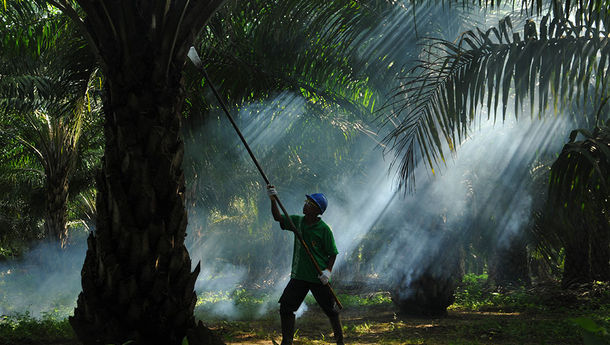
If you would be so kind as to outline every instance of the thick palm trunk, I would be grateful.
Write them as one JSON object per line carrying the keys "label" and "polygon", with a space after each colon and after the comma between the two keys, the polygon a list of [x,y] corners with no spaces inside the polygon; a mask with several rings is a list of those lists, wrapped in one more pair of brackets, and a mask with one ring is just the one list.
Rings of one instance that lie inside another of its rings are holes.
{"label": "thick palm trunk", "polygon": [[[81,23],[89,42],[101,62],[106,80],[104,105],[106,146],[101,172],[97,180],[97,227],[88,240],[88,249],[82,271],[82,292],[79,296],[74,316],[70,320],[80,340],[87,344],[122,344],[133,339],[138,344],[179,345],[187,333],[190,345],[223,343],[200,324],[196,327],[193,312],[196,300],[194,286],[200,265],[191,273],[191,261],[184,244],[187,220],[184,203],[183,148],[180,132],[183,97],[181,75],[188,49],[196,32],[203,26],[222,2],[218,0],[132,1],[76,0],[87,16],[87,23]],[[76,18],[76,11],[66,8]]]}
{"label": "thick palm trunk", "polygon": [[[199,270],[199,266],[191,273],[191,261],[184,244],[187,219],[184,204],[184,179],[182,168],[183,143],[180,137],[180,107],[183,100],[178,85],[181,74],[173,73],[174,79],[164,84],[151,80],[142,85],[114,84],[109,86],[105,107],[107,118],[105,129],[107,140],[102,171],[98,178],[97,227],[88,240],[89,246],[82,272],[83,290],[78,299],[78,304],[71,322],[80,339],[86,344],[123,343],[133,339],[138,344],[180,344],[188,330],[195,327],[193,312],[196,300],[194,286]],[[218,343],[211,336],[205,343]]]}
{"label": "thick palm trunk", "polygon": [[[188,329],[195,327],[193,312],[196,300],[194,286],[199,270],[199,266],[191,273],[191,261],[184,244],[187,219],[184,204],[184,179],[182,168],[183,143],[179,135],[182,99],[178,85],[181,74],[173,73],[174,79],[164,84],[151,80],[142,85],[114,84],[109,86],[105,107],[107,118],[105,129],[107,141],[102,171],[98,178],[97,229],[88,239],[89,246],[82,272],[83,290],[78,299],[78,304],[71,322],[79,337],[86,344],[123,343],[133,339],[139,344],[180,344]],[[122,80],[116,76],[111,80]]]}

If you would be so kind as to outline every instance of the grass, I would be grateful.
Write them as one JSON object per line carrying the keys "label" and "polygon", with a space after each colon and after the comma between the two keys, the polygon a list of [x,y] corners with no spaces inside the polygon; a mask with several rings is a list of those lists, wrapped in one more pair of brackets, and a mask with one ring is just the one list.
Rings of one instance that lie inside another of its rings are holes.
{"label": "grass", "polygon": [[[389,294],[382,292],[376,292],[378,293],[369,294],[365,296],[354,295],[344,294],[338,294],[338,298],[341,302],[344,307],[346,308],[350,307],[363,306],[386,305],[390,305],[392,302]],[[312,297],[309,303],[314,304],[315,302]]]}
{"label": "grass", "polygon": [[268,309],[272,297],[267,294],[248,291],[245,289],[238,289],[232,292],[222,291],[206,292],[199,294],[196,304],[195,317],[203,319],[226,320],[242,319],[243,320],[258,319],[264,316]]}

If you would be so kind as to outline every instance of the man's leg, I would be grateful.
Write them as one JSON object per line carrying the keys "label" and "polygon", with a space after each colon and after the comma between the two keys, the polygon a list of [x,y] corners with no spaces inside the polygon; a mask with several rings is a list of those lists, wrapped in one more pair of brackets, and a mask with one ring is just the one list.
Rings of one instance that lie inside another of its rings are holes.
{"label": "man's leg", "polygon": [[283,293],[279,300],[280,306],[281,325],[282,331],[282,345],[292,345],[295,325],[295,313],[305,298],[309,290],[308,284],[302,280],[291,279],[285,288]]}
{"label": "man's leg", "polygon": [[310,288],[315,299],[329,319],[333,330],[335,339],[337,344],[344,345],[343,338],[343,332],[338,310],[336,307],[336,303],[333,296],[330,291],[329,286],[318,284],[312,283]]}

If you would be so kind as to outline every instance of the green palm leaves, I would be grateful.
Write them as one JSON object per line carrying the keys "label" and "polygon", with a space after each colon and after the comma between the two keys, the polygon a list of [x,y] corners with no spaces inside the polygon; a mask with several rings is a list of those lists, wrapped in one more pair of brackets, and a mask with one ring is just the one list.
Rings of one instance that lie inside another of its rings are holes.
{"label": "green palm leaves", "polygon": [[412,171],[417,157],[422,157],[427,165],[434,169],[444,161],[446,149],[453,150],[465,137],[478,109],[485,105],[489,114],[501,111],[503,120],[512,101],[516,115],[529,100],[529,111],[542,113],[552,105],[555,110],[573,100],[579,101],[590,100],[599,102],[606,91],[609,48],[607,35],[595,27],[582,25],[578,26],[568,20],[557,17],[551,19],[547,16],[542,19],[538,31],[533,21],[526,21],[523,34],[514,31],[509,16],[500,21],[499,25],[484,32],[480,30],[465,32],[457,43],[437,39],[427,45],[426,54],[431,59],[424,59],[414,68],[394,97],[393,112],[404,119],[386,140],[392,143],[400,163],[400,173],[405,181],[412,177]]}
{"label": "green palm leaves", "polygon": [[358,113],[371,111],[374,101],[366,76],[360,73],[366,62],[363,58],[358,62],[356,51],[360,48],[364,38],[362,32],[375,26],[382,18],[379,14],[391,7],[387,4],[362,4],[350,0],[332,1],[294,1],[252,1],[245,3],[232,3],[219,11],[202,33],[202,46],[199,50],[211,77],[227,96],[236,102],[249,101],[267,97],[276,92],[289,90],[308,98],[312,107],[323,108],[338,104]]}
{"label": "green palm leaves", "polygon": [[[568,142],[552,166],[548,194],[546,217],[545,242],[551,245],[558,243],[565,248],[565,261],[562,282],[564,286],[597,280],[606,281],[610,276],[610,267],[608,263],[608,243],[610,239],[610,218],[608,214],[610,203],[608,187],[610,183],[610,128],[606,125],[600,125],[591,132],[583,130],[573,131]],[[585,138],[580,141],[575,141],[579,132]]]}
{"label": "green palm leaves", "polygon": [[[566,211],[574,210],[578,213],[595,213],[601,209],[610,210],[609,198],[610,192],[610,126],[601,126],[596,128],[591,132],[584,130],[576,130],[571,133],[570,140],[564,147],[561,153],[551,168],[551,173],[549,193],[549,200],[557,209]],[[576,142],[576,138],[579,133],[584,136],[584,140]]]}
{"label": "green palm leaves", "polygon": [[[4,39],[0,44],[0,136],[3,142],[2,169],[1,179],[14,181],[4,185],[9,189],[25,184],[41,191],[44,197],[37,199],[45,204],[44,223],[47,235],[65,242],[66,238],[67,207],[70,182],[74,172],[84,170],[77,165],[85,160],[81,154],[83,129],[90,129],[93,122],[89,116],[97,108],[95,102],[96,97],[92,83],[94,72],[94,61],[82,40],[66,17],[49,10],[44,4],[39,6],[34,2],[14,2],[7,10],[0,30],[4,35]],[[33,190],[25,191],[22,187],[17,190],[4,190],[7,196],[13,192],[31,194]]]}

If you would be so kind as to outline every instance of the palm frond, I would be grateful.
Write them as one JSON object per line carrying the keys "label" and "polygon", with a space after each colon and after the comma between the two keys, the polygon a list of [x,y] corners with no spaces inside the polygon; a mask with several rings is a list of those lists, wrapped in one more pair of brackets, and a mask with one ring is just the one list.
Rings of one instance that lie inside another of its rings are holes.
{"label": "palm frond", "polygon": [[236,2],[219,11],[202,34],[201,54],[209,74],[225,95],[235,103],[256,100],[274,93],[289,90],[302,95],[319,105],[339,104],[357,113],[365,112],[374,105],[373,97],[365,75],[359,73],[366,61],[355,59],[357,49],[361,48],[363,30],[373,27],[383,18],[381,13],[393,6],[382,2],[375,6],[353,1],[310,1],[294,0],[279,2],[252,1],[247,3]]}
{"label": "palm frond", "polygon": [[[538,31],[533,20],[525,24],[522,40],[520,33],[514,31],[509,16],[500,21],[499,25],[484,32],[478,29],[464,33],[457,43],[434,39],[425,47],[429,60],[423,59],[413,68],[393,97],[393,102],[387,106],[392,115],[403,119],[398,127],[385,139],[396,154],[395,162],[399,163],[403,186],[413,181],[412,173],[418,157],[422,158],[430,168],[435,169],[444,162],[446,147],[451,151],[466,137],[470,125],[479,109],[486,105],[488,116],[500,112],[504,120],[512,95],[516,117],[529,99],[529,112],[542,114],[551,104],[556,110],[574,100],[578,102],[591,96],[599,104],[606,91],[609,46],[608,36],[597,28],[578,26],[568,20],[546,16],[542,20]],[[593,90],[588,87],[593,80]]]}
{"label": "palm frond", "polygon": [[85,181],[81,176],[91,177],[89,169],[95,169],[95,159],[100,157],[84,149],[91,150],[86,144],[93,133],[100,133],[99,127],[89,126],[96,122],[92,118],[100,109],[96,101],[97,91],[93,86],[93,79],[96,74],[95,62],[84,40],[65,15],[52,10],[45,4],[17,2],[10,6],[6,16],[0,22],[0,32],[4,34],[4,40],[0,40],[0,141],[2,145],[2,157],[0,161],[0,184],[3,192],[3,200],[19,200],[23,208],[22,212],[39,219],[46,216],[45,205],[49,193],[57,189],[53,182],[72,178],[74,174],[79,178],[77,183],[68,190],[73,194],[91,189],[93,180]]}
{"label": "palm frond", "polygon": [[[586,213],[592,210],[606,209],[606,213],[610,206],[610,126],[601,126],[596,128],[591,132],[581,129],[573,131],[570,135],[570,141],[564,147],[561,153],[551,167],[551,172],[549,188],[549,202],[552,207],[565,213]],[[584,136],[584,140],[576,141],[578,134]]]}
{"label": "palm frond", "polygon": [[[22,111],[32,111],[37,108],[48,108],[52,105],[51,113],[64,113],[74,108],[85,91],[94,65],[93,58],[82,38],[66,16],[49,10],[45,4],[18,2],[6,11],[6,18],[0,27],[0,31],[4,36],[4,40],[0,41],[0,110],[15,109]],[[76,99],[66,95],[80,95]]]}
{"label": "palm frond", "polygon": [[[597,0],[595,1],[574,1],[554,0],[546,1],[538,0],[534,1],[528,0],[508,0],[504,1],[498,0],[437,0],[433,3],[439,3],[446,4],[450,6],[455,4],[462,7],[475,6],[486,8],[496,8],[505,5],[511,5],[516,8],[520,4],[520,10],[533,15],[540,15],[546,12],[552,12],[554,16],[567,18],[573,16],[578,23],[585,25],[593,25],[597,27],[603,26],[606,30],[610,28],[608,25],[610,22],[610,2]],[[409,0],[410,3],[420,5],[429,4],[433,1],[425,0]]]}

